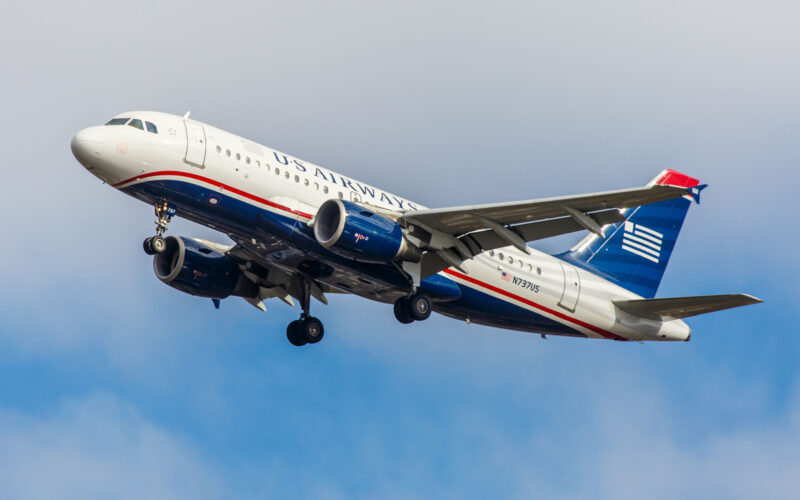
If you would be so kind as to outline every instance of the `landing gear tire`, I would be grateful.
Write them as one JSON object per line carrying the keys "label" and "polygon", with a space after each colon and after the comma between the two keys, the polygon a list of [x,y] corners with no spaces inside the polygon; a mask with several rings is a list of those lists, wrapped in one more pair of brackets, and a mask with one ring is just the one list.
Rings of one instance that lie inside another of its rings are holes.
{"label": "landing gear tire", "polygon": [[144,252],[148,255],[153,255],[156,253],[153,249],[151,243],[153,238],[151,237],[147,237],[143,242],[143,248]]}
{"label": "landing gear tire", "polygon": [[297,320],[290,322],[287,326],[286,332],[287,338],[292,345],[300,347],[308,343],[308,342],[302,328],[302,320]]}
{"label": "landing gear tire", "polygon": [[426,295],[421,293],[416,293],[406,299],[407,309],[408,312],[412,318],[418,321],[422,321],[427,319],[431,313],[432,306],[430,298]]}
{"label": "landing gear tire", "polygon": [[306,341],[310,344],[314,344],[322,340],[324,333],[324,328],[322,322],[318,319],[313,317],[309,317],[302,321],[302,324],[300,328]]}
{"label": "landing gear tire", "polygon": [[414,318],[410,314],[408,310],[407,303],[407,297],[401,297],[395,301],[394,306],[394,314],[396,318],[400,323],[405,324],[409,324],[413,322]]}
{"label": "landing gear tire", "polygon": [[166,243],[163,237],[159,235],[151,238],[150,241],[150,247],[154,253],[159,253],[163,252],[166,248]]}

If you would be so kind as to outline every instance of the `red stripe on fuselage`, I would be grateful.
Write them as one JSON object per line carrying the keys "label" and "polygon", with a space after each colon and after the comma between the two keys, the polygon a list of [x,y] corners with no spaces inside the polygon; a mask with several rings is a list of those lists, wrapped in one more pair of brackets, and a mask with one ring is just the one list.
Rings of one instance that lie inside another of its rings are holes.
{"label": "red stripe on fuselage", "polygon": [[456,271],[447,268],[444,272],[453,276],[484,288],[538,309],[542,311],[597,333],[606,338],[616,340],[625,341],[630,340],[626,338],[567,315],[555,310],[550,309],[523,297],[468,276]]}
{"label": "red stripe on fuselage", "polygon": [[295,210],[285,206],[257,196],[234,187],[209,178],[192,173],[177,171],[160,171],[142,174],[128,179],[112,185],[112,187],[119,188],[126,184],[148,178],[159,176],[174,176],[190,178],[196,180],[218,187],[254,201],[292,214],[311,219],[312,215],[307,213]]}

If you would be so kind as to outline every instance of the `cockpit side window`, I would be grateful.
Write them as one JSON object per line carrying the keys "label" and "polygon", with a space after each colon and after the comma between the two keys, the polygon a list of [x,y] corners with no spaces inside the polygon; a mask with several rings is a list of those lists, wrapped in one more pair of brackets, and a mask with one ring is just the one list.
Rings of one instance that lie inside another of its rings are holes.
{"label": "cockpit side window", "polygon": [[139,119],[133,119],[127,124],[130,126],[137,128],[141,130],[145,130],[141,120]]}
{"label": "cockpit side window", "polygon": [[153,123],[149,122],[145,122],[146,124],[147,131],[152,133],[156,134],[158,133],[157,128]]}
{"label": "cockpit side window", "polygon": [[123,125],[127,123],[130,119],[128,118],[116,118],[112,119],[104,125]]}

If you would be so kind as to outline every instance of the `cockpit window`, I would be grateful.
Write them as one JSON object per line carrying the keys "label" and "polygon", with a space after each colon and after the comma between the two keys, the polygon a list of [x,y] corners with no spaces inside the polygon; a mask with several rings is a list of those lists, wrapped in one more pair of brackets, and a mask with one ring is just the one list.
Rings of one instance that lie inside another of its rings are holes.
{"label": "cockpit window", "polygon": [[158,133],[157,128],[153,123],[149,122],[145,122],[146,124],[147,131],[153,133],[157,134]]}
{"label": "cockpit window", "polygon": [[129,118],[116,118],[112,119],[104,125],[122,125],[126,124],[129,120]]}
{"label": "cockpit window", "polygon": [[127,124],[130,126],[137,128],[141,130],[145,130],[141,120],[139,119],[133,119]]}

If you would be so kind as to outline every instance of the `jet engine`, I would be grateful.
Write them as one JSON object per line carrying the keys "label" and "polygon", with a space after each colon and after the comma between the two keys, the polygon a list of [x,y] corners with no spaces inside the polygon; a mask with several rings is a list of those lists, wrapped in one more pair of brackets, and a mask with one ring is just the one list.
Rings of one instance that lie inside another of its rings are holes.
{"label": "jet engine", "polygon": [[405,237],[399,224],[393,220],[369,210],[355,203],[336,199],[332,199],[323,203],[316,214],[314,224],[314,236],[319,244],[342,256],[369,263],[386,263],[396,260],[420,261],[421,255],[417,248],[410,244]]}
{"label": "jet engine", "polygon": [[249,298],[258,296],[258,286],[242,274],[236,262],[228,256],[191,239],[180,237],[170,236],[165,239],[166,246],[163,252],[155,254],[153,263],[154,271],[159,280],[176,289],[195,296],[217,299],[222,299],[231,295]]}

